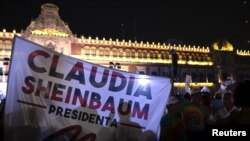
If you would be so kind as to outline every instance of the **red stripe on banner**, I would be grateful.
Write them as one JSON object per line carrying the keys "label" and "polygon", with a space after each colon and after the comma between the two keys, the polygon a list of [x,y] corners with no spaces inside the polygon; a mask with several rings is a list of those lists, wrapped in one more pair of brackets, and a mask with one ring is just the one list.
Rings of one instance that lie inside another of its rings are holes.
{"label": "red stripe on banner", "polygon": [[119,123],[122,125],[132,127],[134,128],[145,129],[145,127],[131,124],[127,123]]}
{"label": "red stripe on banner", "polygon": [[37,107],[46,109],[47,107],[46,106],[33,103],[20,100],[17,100],[18,104],[19,103],[25,104]]}

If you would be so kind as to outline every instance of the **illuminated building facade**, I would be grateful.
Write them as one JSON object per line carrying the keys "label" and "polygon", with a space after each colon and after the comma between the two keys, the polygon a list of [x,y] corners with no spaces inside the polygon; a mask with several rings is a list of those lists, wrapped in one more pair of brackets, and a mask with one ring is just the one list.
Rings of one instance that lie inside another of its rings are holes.
{"label": "illuminated building facade", "polygon": [[103,39],[88,37],[76,37],[69,28],[69,26],[62,21],[58,13],[59,9],[56,5],[47,3],[41,6],[41,12],[37,19],[31,22],[24,32],[17,33],[16,31],[8,32],[4,29],[0,34],[0,56],[2,61],[0,65],[1,81],[6,81],[8,73],[9,58],[10,58],[13,39],[15,34],[44,46],[52,49],[64,54],[68,55],[87,61],[109,67],[111,62],[114,63],[119,63],[120,69],[126,71],[135,71],[138,73],[166,77],[172,77],[172,56],[171,51],[175,50],[178,56],[178,67],[177,76],[175,79],[175,86],[180,87],[184,87],[186,74],[191,75],[192,79],[191,87],[199,86],[203,86],[205,85],[211,87],[222,81],[223,76],[230,76],[234,79],[241,79],[245,77],[250,77],[250,52],[245,50],[234,50],[233,46],[228,42],[216,43],[211,47],[207,47],[184,45],[167,44],[143,42],[144,41],[128,41],[116,39]]}

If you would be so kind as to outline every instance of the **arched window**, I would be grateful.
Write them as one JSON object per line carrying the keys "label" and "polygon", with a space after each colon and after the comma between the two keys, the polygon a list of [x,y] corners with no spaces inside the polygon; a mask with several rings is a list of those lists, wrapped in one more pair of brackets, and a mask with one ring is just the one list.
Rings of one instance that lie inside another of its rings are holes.
{"label": "arched window", "polygon": [[91,47],[90,50],[90,52],[92,56],[96,56],[96,47]]}
{"label": "arched window", "polygon": [[161,55],[161,59],[166,59],[166,55],[165,51],[161,51],[160,53]]}
{"label": "arched window", "polygon": [[138,58],[142,58],[143,56],[143,54],[141,50],[138,50]]}
{"label": "arched window", "polygon": [[125,50],[126,58],[130,58],[131,54],[130,50],[128,49]]}
{"label": "arched window", "polygon": [[145,49],[143,52],[143,58],[147,58],[147,51]]}
{"label": "arched window", "polygon": [[121,49],[120,48],[118,52],[119,56],[120,57],[122,58],[123,56],[123,50]]}
{"label": "arched window", "polygon": [[189,60],[192,60],[193,56],[193,54],[189,55]]}
{"label": "arched window", "polygon": [[105,48],[101,47],[98,49],[99,55],[99,56],[103,56],[104,54],[104,49]]}
{"label": "arched window", "polygon": [[170,60],[171,58],[172,60],[172,55],[171,54],[168,55]]}
{"label": "arched window", "polygon": [[104,54],[106,57],[110,56],[110,49],[109,48],[105,48],[104,50]]}
{"label": "arched window", "polygon": [[185,60],[184,61],[186,60],[186,56],[185,53],[181,53],[182,58],[178,58],[181,60]]}
{"label": "arched window", "polygon": [[81,54],[88,55],[86,56],[90,55],[90,50],[89,46],[85,46],[82,50],[83,53]]}
{"label": "arched window", "polygon": [[118,52],[116,48],[113,48],[112,51],[113,57],[117,57]]}
{"label": "arched window", "polygon": [[206,53],[205,58],[205,60],[208,61],[212,60],[211,59]]}
{"label": "arched window", "polygon": [[149,52],[150,56],[150,59],[154,59],[154,52],[152,51]]}
{"label": "arched window", "polygon": [[196,61],[200,61],[201,59],[200,55],[199,54],[195,54],[196,58]]}
{"label": "arched window", "polygon": [[186,61],[187,59],[186,55],[183,55],[182,60]]}
{"label": "arched window", "polygon": [[206,59],[205,55],[201,55],[201,61],[206,61]]}
{"label": "arched window", "polygon": [[160,52],[156,51],[154,53],[154,58],[157,59],[158,59],[158,55],[159,53]]}
{"label": "arched window", "polygon": [[189,53],[185,53],[187,54],[185,56],[187,61],[190,60],[189,57],[190,56]]}
{"label": "arched window", "polygon": [[170,56],[169,51],[167,51],[165,52],[166,56],[166,59],[170,59],[171,54]]}
{"label": "arched window", "polygon": [[131,57],[134,58],[135,58],[135,50],[133,48],[131,51]]}
{"label": "arched window", "polygon": [[182,58],[183,58],[181,54],[178,55],[178,60],[182,60]]}

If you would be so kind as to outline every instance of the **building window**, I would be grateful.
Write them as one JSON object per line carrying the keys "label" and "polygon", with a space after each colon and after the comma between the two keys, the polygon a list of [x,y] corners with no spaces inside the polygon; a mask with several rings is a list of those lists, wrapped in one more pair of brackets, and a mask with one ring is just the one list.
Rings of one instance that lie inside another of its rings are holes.
{"label": "building window", "polygon": [[196,61],[200,60],[199,59],[199,55],[198,54],[194,54],[193,60],[194,59]]}
{"label": "building window", "polygon": [[99,56],[103,56],[104,55],[104,51],[103,50],[99,50]]}
{"label": "building window", "polygon": [[197,56],[193,56],[193,60],[196,61],[198,60],[198,57]]}
{"label": "building window", "polygon": [[161,52],[161,59],[167,59],[167,55],[166,52]]}
{"label": "building window", "polygon": [[161,52],[161,59],[165,59],[165,54],[162,54]]}
{"label": "building window", "polygon": [[96,50],[92,50],[91,48],[91,54],[92,56],[96,56]]}
{"label": "building window", "polygon": [[120,58],[121,57],[122,59],[123,55],[123,50],[121,49],[120,48],[118,53]]}
{"label": "building window", "polygon": [[92,56],[96,56],[96,48],[95,47],[91,47],[90,52]]}
{"label": "building window", "polygon": [[101,46],[98,50],[99,56],[103,56],[104,54],[104,50]]}
{"label": "building window", "polygon": [[134,58],[135,58],[135,50],[131,50],[131,57]]}
{"label": "building window", "polygon": [[141,50],[139,50],[138,53],[138,58],[142,58],[143,54]]}
{"label": "building window", "polygon": [[158,56],[159,52],[157,51],[155,51],[154,54],[154,58],[156,59],[160,58]]}
{"label": "building window", "polygon": [[147,51],[144,50],[143,53],[143,58],[147,58]]}
{"label": "building window", "polygon": [[178,59],[181,60],[182,60],[182,55],[178,55]]}
{"label": "building window", "polygon": [[183,54],[182,60],[186,60],[186,56],[184,55]]}
{"label": "building window", "polygon": [[170,53],[168,56],[168,59],[172,59],[172,55]]}
{"label": "building window", "polygon": [[152,51],[149,52],[150,56],[150,59],[154,59],[154,52]]}
{"label": "building window", "polygon": [[112,51],[113,57],[117,57],[117,49],[113,49]]}
{"label": "building window", "polygon": [[131,52],[130,54],[130,50],[127,49],[125,52],[126,56],[126,58],[130,58]]}
{"label": "building window", "polygon": [[109,55],[110,57],[110,51],[106,49],[104,51],[104,55],[108,57]]}
{"label": "building window", "polygon": [[89,49],[85,49],[84,52],[85,55],[90,55],[90,50]]}

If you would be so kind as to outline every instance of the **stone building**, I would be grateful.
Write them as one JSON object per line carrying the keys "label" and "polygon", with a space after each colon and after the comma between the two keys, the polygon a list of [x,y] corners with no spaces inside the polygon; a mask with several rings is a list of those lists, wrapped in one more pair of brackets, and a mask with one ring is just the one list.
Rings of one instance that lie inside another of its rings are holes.
{"label": "stone building", "polygon": [[[70,30],[68,25],[60,19],[59,9],[56,5],[48,3],[41,6],[41,13],[35,20],[31,22],[25,30],[18,33],[15,31],[9,32],[4,29],[0,34],[0,74],[2,83],[7,81],[8,69],[14,35],[20,36],[61,53],[87,61],[108,67],[150,75],[173,78],[175,86],[179,88],[184,88],[186,75],[190,75],[192,79],[191,87],[200,87],[204,86],[213,87],[221,82],[229,79],[238,80],[250,77],[250,54],[249,50],[234,50],[233,45],[226,41],[219,41],[215,43],[210,47],[173,44],[158,43],[143,41],[112,39],[94,37],[78,37]],[[177,54],[178,60],[172,59],[173,51]],[[173,68],[172,61],[176,61],[178,65]],[[173,69],[177,75],[173,77]]]}

